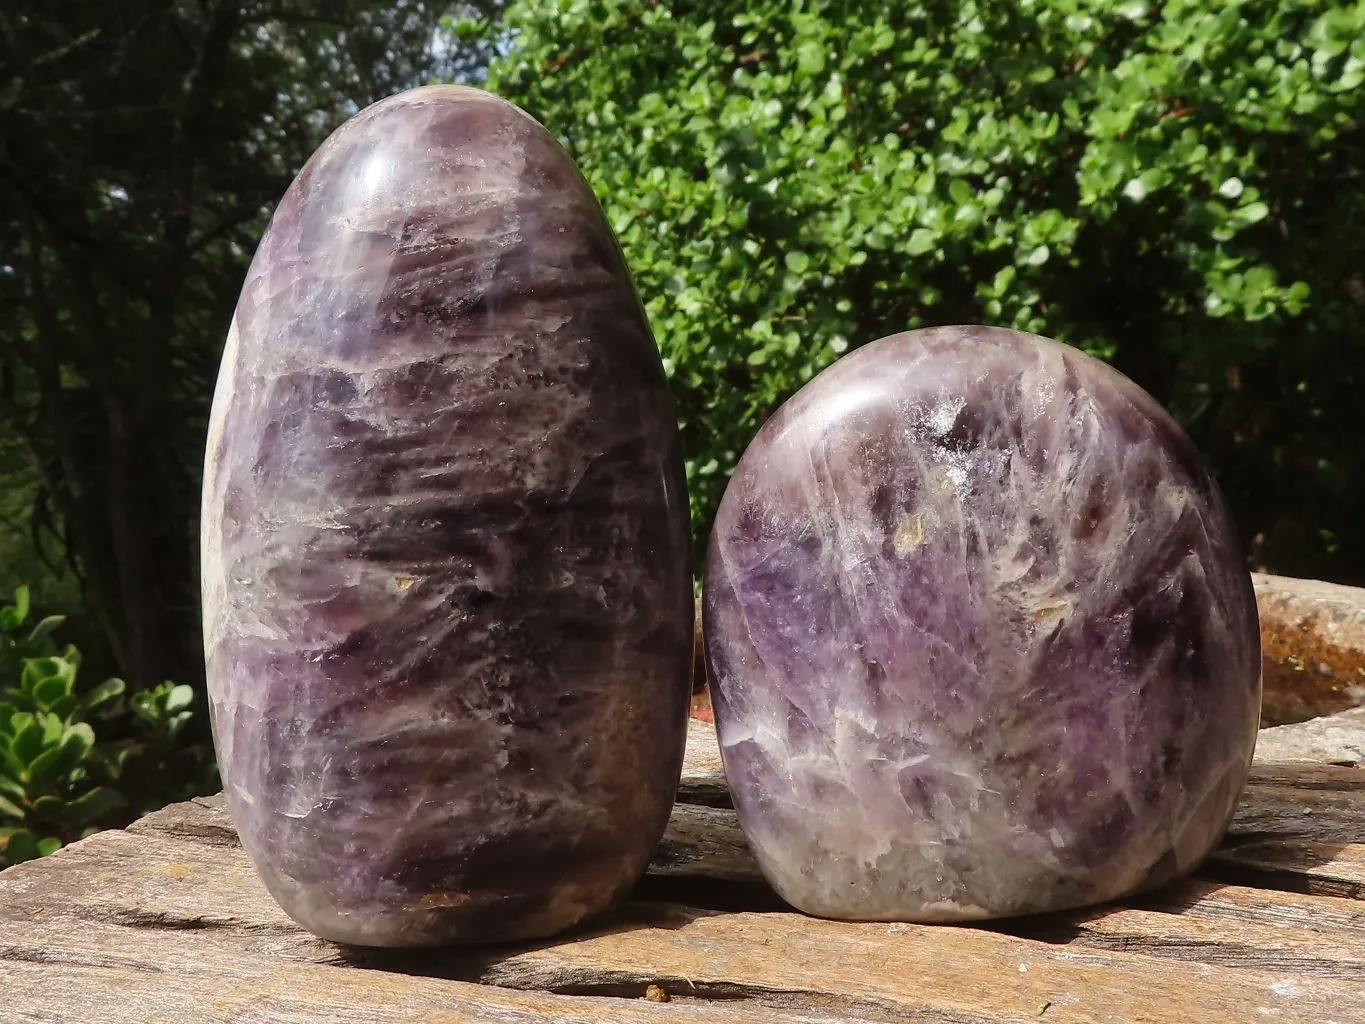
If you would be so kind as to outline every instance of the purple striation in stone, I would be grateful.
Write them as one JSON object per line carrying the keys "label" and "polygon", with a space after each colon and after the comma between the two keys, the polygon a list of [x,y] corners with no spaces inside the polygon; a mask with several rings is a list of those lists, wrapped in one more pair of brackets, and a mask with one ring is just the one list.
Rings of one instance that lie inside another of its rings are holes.
{"label": "purple striation in stone", "polygon": [[746,451],[723,497],[711,539],[703,600],[707,656],[722,757],[741,822],[765,874],[784,898],[806,913],[839,918],[926,921],[982,919],[1086,905],[1158,886],[1193,868],[1220,841],[1244,784],[1254,748],[1260,703],[1259,643],[1253,590],[1222,500],[1192,443],[1149,395],[1107,365],[1055,342],[1007,330],[961,327],[907,333],[871,343],[826,370],[775,413]]}
{"label": "purple striation in stone", "polygon": [[320,148],[281,201],[248,274],[224,354],[207,447],[202,539],[205,635],[214,733],[228,801],[245,846],[277,901],[306,928],[334,941],[390,947],[549,936],[606,909],[638,879],[667,822],[681,768],[690,685],[693,619],[687,497],[674,415],[658,353],[616,242],[592,193],[550,134],[517,107],[472,88],[432,87],[398,95],[359,113]]}

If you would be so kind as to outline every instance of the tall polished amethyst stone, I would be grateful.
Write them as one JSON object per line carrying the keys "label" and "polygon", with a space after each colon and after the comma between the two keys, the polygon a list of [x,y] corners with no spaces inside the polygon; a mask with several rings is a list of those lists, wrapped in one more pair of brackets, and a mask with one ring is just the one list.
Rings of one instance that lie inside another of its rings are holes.
{"label": "tall polished amethyst stone", "polygon": [[206,648],[214,730],[227,796],[244,844],[277,901],[306,928],[338,942],[393,946],[522,939],[556,933],[606,908],[638,879],[666,823],[681,769],[693,641],[687,500],[676,426],[662,365],[615,240],[591,191],[549,133],[517,107],[472,88],[436,87],[404,93],[361,112],[323,144],[285,195],[255,256],[233,321],[214,404],[207,454],[202,543]]}
{"label": "tall polished amethyst stone", "polygon": [[1191,442],[1147,393],[1101,362],[1041,337],[968,326],[912,332],[871,343],[828,368],[777,412],[746,451],[724,495],[712,536],[703,602],[708,664],[724,765],[743,827],[767,876],[785,899],[810,914],[853,919],[968,920],[1079,906],[1156,886],[1196,866],[1223,835],[1249,770],[1260,709],[1259,641],[1253,593],[1224,504]]}

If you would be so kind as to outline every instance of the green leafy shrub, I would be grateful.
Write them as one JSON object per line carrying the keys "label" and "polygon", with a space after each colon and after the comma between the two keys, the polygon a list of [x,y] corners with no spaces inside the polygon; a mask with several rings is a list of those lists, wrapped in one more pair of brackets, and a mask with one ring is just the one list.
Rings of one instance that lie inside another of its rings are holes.
{"label": "green leafy shrub", "polygon": [[51,615],[29,628],[29,593],[22,587],[15,592],[13,603],[0,609],[0,735],[0,848],[4,862],[15,863],[49,854],[67,842],[172,801],[212,790],[216,776],[209,751],[176,743],[190,717],[194,694],[190,686],[166,684],[128,696],[123,680],[112,678],[87,689],[78,682],[80,653],[70,645],[59,651],[52,637],[63,618]]}
{"label": "green leafy shrub", "polygon": [[1355,444],[1357,394],[1365,375],[1365,192],[1360,90],[1365,80],[1365,3],[1259,0],[1231,3],[1070,0],[983,2],[704,0],[685,5],[613,0],[519,1],[506,12],[511,44],[490,71],[490,86],[522,104],[563,139],[602,200],[635,274],[679,401],[696,525],[703,534],[735,459],[776,404],[847,349],[895,331],[942,323],[992,323],[1044,333],[1111,359],[1177,413],[1212,460],[1260,560],[1299,572],[1365,577],[1365,494],[1350,483],[1365,474],[1365,450]]}

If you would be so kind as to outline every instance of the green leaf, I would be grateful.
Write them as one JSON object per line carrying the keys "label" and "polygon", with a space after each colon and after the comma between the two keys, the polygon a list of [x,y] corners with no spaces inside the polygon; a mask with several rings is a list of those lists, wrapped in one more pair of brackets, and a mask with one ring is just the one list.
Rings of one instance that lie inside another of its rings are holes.
{"label": "green leaf", "polygon": [[1249,269],[1244,276],[1243,287],[1245,295],[1249,298],[1258,297],[1273,288],[1275,283],[1274,270],[1262,264]]}
{"label": "green leaf", "polygon": [[26,659],[21,675],[20,684],[22,690],[31,695],[36,685],[46,678],[63,675],[63,661],[55,656]]}
{"label": "green leaf", "polygon": [[65,724],[60,716],[52,712],[45,711],[35,714],[35,721],[43,727],[43,743],[44,747],[57,744],[64,734]]}
{"label": "green leaf", "polygon": [[127,691],[127,685],[122,679],[107,679],[89,691],[81,700],[82,705],[87,711],[91,711],[124,695]]}
{"label": "green leaf", "polygon": [[6,844],[5,851],[6,858],[10,864],[17,864],[36,859],[40,856],[36,837],[26,830],[22,830],[11,834]]}
{"label": "green leaf", "polygon": [[27,766],[40,755],[44,746],[43,739],[44,729],[29,715],[27,724],[17,732],[10,744],[10,749],[21,764]]}
{"label": "green leaf", "polygon": [[155,693],[151,691],[142,691],[132,695],[129,701],[129,706],[136,717],[153,726],[158,720],[159,715]]}
{"label": "green leaf", "polygon": [[65,751],[73,767],[85,758],[94,745],[95,741],[95,735],[91,726],[86,723],[76,723],[67,728],[62,740],[61,749]]}
{"label": "green leaf", "polygon": [[1229,177],[1218,187],[1218,193],[1224,197],[1230,199],[1236,199],[1243,193],[1244,189],[1243,181],[1236,177]]}
{"label": "green leaf", "polygon": [[30,761],[27,768],[29,791],[34,793],[51,790],[62,777],[81,764],[92,748],[94,740],[93,730],[86,724],[80,723],[67,728],[60,742],[49,746]]}
{"label": "green leaf", "polygon": [[124,681],[118,678],[110,678],[101,683],[88,692],[83,698],[81,702],[87,711],[93,711],[124,694],[126,689]]}
{"label": "green leaf", "polygon": [[912,232],[906,246],[906,251],[911,255],[920,255],[930,252],[936,247],[937,241],[935,234],[927,228],[919,228]]}
{"label": "green leaf", "polygon": [[0,794],[4,794],[15,800],[22,802],[27,802],[27,794],[25,789],[15,780],[5,775],[0,775]]}
{"label": "green leaf", "polygon": [[[786,255],[784,261],[787,268],[791,273],[798,275],[804,274],[810,265],[810,258],[806,253],[799,250],[789,250]],[[187,685],[184,689],[190,689]],[[168,700],[168,710],[170,705]]]}
{"label": "green leaf", "polygon": [[65,770],[69,770],[70,765],[66,762],[63,746],[55,746],[41,752],[28,766],[29,791],[35,793],[49,791],[56,783]]}
{"label": "green leaf", "polygon": [[1285,309],[1292,314],[1297,315],[1305,309],[1311,293],[1310,287],[1304,281],[1296,281],[1288,289],[1284,298]]}
{"label": "green leaf", "polygon": [[953,180],[949,186],[949,195],[956,204],[960,206],[969,203],[974,196],[974,192],[970,185],[964,180],[959,178]]}
{"label": "green leaf", "polygon": [[18,586],[13,593],[13,603],[0,610],[0,628],[9,631],[17,628],[26,620],[30,611],[30,592],[26,586]]}
{"label": "green leaf", "polygon": [[10,724],[7,731],[11,733],[16,732],[18,727],[15,723],[15,713],[30,713],[36,710],[36,706],[29,695],[17,689],[8,689],[3,692],[8,701],[7,706],[14,709],[10,716]]}
{"label": "green leaf", "polygon": [[128,802],[116,791],[105,786],[93,789],[67,804],[67,811],[74,823],[78,825],[84,825],[96,822],[125,807]]}
{"label": "green leaf", "polygon": [[8,817],[17,821],[22,821],[25,816],[24,812],[19,806],[3,795],[0,795],[0,818]]}
{"label": "green leaf", "polygon": [[101,761],[105,775],[109,778],[114,779],[120,778],[129,761],[139,755],[144,748],[140,744],[128,743],[113,750],[104,752]]}
{"label": "green leaf", "polygon": [[36,624],[30,633],[28,639],[29,645],[35,645],[46,638],[65,621],[65,616],[59,615],[46,616]]}
{"label": "green leaf", "polygon": [[1237,211],[1238,218],[1246,225],[1255,224],[1269,215],[1269,206],[1264,202],[1258,202],[1248,204]]}
{"label": "green leaf", "polygon": [[826,55],[824,49],[820,44],[808,41],[801,44],[797,49],[798,68],[803,73],[810,76],[818,75],[824,70],[826,62]]}
{"label": "green leaf", "polygon": [[31,694],[36,703],[41,707],[46,708],[71,693],[71,680],[61,675],[53,675],[38,681],[31,690]]}
{"label": "green leaf", "polygon": [[12,738],[0,738],[0,778],[6,778],[14,780],[16,785],[18,780],[26,775],[27,761],[21,760],[13,750]]}
{"label": "green leaf", "polygon": [[60,823],[66,820],[67,802],[59,797],[52,795],[45,795],[40,797],[33,802],[32,817],[36,820]]}
{"label": "green leaf", "polygon": [[41,840],[37,843],[37,849],[39,857],[45,857],[50,856],[62,848],[63,844],[59,838],[55,837],[48,837]]}

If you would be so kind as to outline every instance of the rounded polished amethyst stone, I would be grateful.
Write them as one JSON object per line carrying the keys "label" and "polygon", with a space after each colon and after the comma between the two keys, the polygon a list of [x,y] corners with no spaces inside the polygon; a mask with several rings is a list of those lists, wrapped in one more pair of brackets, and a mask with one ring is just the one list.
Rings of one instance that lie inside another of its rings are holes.
{"label": "rounded polished amethyst stone", "polygon": [[227,797],[245,848],[283,909],[316,934],[347,943],[394,946],[524,939],[556,933],[608,907],[639,878],[666,824],[680,774],[690,687],[693,615],[687,497],[674,415],[659,356],[617,245],[592,193],[552,136],[519,108],[473,88],[435,87],[398,95],[357,114],[320,148],[283,198],[254,259],[232,324],[214,403],[206,462],[202,536],[205,636],[214,731]]}
{"label": "rounded polished amethyst stone", "polygon": [[724,765],[742,825],[766,875],[784,899],[808,913],[839,918],[926,921],[979,919],[1080,906],[1155,887],[1194,867],[1221,840],[1250,768],[1260,704],[1259,643],[1254,597],[1228,513],[1194,446],[1154,400],[1116,370],[1072,348],[1009,330],[959,327],[911,332],[879,340],[845,357],[808,384],[766,423],[742,458],[721,503],[710,545],[704,600],[707,659]]}

